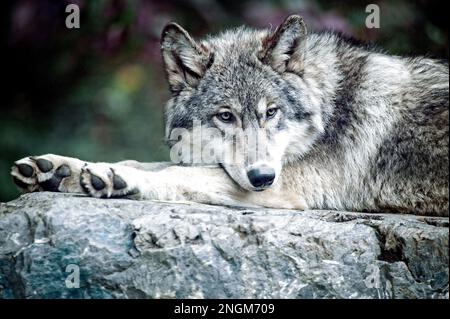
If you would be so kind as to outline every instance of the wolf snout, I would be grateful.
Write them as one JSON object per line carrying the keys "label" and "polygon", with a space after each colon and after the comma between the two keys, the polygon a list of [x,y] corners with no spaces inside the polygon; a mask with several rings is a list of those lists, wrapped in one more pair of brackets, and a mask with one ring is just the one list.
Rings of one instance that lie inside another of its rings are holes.
{"label": "wolf snout", "polygon": [[273,182],[275,178],[275,171],[273,168],[266,166],[261,166],[259,167],[250,169],[247,173],[248,178],[250,182],[254,187],[259,188],[264,188],[270,186]]}

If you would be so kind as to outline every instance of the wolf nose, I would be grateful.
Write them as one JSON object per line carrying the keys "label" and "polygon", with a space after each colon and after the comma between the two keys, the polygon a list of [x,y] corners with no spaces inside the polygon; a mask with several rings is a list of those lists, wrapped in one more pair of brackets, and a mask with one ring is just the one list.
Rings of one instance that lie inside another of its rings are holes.
{"label": "wolf nose", "polygon": [[251,169],[251,170],[247,172],[247,175],[251,184],[255,187],[259,187],[268,186],[272,184],[275,178],[275,170],[267,166],[260,166],[262,167]]}

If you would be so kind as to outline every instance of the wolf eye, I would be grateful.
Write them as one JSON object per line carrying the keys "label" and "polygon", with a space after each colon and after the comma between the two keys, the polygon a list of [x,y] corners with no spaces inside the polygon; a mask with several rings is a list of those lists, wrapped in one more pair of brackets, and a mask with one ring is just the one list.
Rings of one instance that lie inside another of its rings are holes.
{"label": "wolf eye", "polygon": [[273,118],[276,114],[278,110],[278,108],[274,107],[267,109],[266,114],[267,119]]}
{"label": "wolf eye", "polygon": [[228,111],[224,111],[217,114],[217,117],[222,121],[226,123],[229,123],[233,121],[234,119],[234,117],[232,113]]}

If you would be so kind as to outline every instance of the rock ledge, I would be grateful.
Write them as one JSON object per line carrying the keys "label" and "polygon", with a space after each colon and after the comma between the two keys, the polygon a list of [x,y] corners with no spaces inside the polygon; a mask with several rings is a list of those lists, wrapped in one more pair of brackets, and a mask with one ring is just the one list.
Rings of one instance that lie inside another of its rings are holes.
{"label": "rock ledge", "polygon": [[226,208],[199,204],[183,204],[112,199],[104,200],[69,194],[47,193],[25,194],[12,202],[0,204],[0,298],[449,298],[449,218],[428,218],[406,215],[375,214],[323,211],[290,211],[286,210]]}

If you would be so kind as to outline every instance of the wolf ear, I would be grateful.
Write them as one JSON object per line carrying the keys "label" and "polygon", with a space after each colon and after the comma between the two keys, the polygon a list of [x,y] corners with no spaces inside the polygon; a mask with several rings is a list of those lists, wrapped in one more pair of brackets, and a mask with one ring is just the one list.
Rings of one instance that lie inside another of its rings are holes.
{"label": "wolf ear", "polygon": [[161,39],[161,50],[165,68],[167,75],[170,88],[172,92],[178,91],[187,86],[196,87],[198,83],[212,62],[212,55],[209,49],[202,45],[197,44],[186,31],[182,27],[175,23],[169,23],[163,28]]}
{"label": "wolf ear", "polygon": [[301,47],[304,41],[307,32],[305,24],[302,18],[297,15],[291,15],[271,34],[264,39],[263,38],[262,49],[259,53],[259,57],[263,63],[270,64],[275,71],[282,73],[287,71],[295,73],[301,74],[303,70],[303,53]]}

